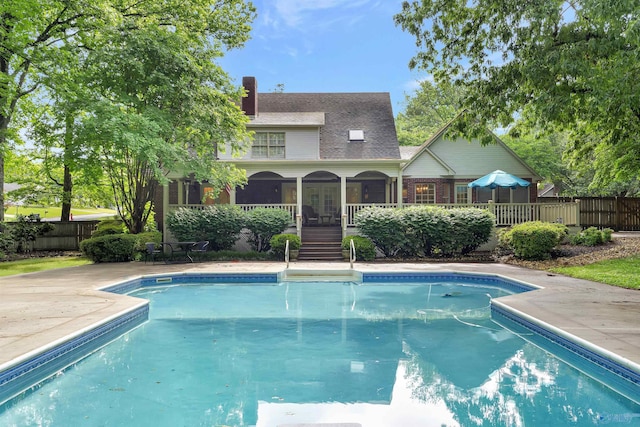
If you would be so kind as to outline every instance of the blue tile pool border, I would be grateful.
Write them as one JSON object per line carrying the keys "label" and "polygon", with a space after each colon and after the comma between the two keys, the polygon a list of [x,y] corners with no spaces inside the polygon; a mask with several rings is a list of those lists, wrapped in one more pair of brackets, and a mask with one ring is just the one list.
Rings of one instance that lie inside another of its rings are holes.
{"label": "blue tile pool border", "polygon": [[[570,334],[563,335],[552,331],[534,318],[529,319],[511,310],[506,306],[498,302],[492,301],[491,308],[492,319],[504,327],[516,333],[520,334],[522,338],[550,352],[567,363],[584,372],[599,381],[610,386],[620,393],[640,404],[640,395],[638,395],[638,386],[640,386],[640,372],[626,366],[626,360],[616,355],[606,356],[602,354],[603,350],[587,342],[583,344],[575,337]],[[533,332],[533,335],[528,335],[527,332]]]}
{"label": "blue tile pool border", "polygon": [[31,387],[43,381],[77,362],[125,333],[146,322],[149,315],[149,305],[146,303],[105,322],[58,345],[48,349],[5,370],[0,373],[0,404],[10,400]]}

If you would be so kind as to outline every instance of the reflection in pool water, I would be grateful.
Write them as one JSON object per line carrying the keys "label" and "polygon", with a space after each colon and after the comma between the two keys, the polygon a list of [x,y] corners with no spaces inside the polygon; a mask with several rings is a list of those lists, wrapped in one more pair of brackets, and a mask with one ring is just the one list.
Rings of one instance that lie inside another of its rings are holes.
{"label": "reflection in pool water", "polygon": [[363,426],[525,426],[576,426],[625,421],[626,425],[640,424],[640,407],[496,324],[490,319],[489,300],[507,293],[497,288],[450,283],[436,284],[395,284],[292,283],[280,285],[231,285],[175,286],[140,290],[133,294],[151,300],[151,321],[31,392],[5,406],[0,413],[0,425],[84,425],[187,426],[274,426],[298,423],[359,423]]}

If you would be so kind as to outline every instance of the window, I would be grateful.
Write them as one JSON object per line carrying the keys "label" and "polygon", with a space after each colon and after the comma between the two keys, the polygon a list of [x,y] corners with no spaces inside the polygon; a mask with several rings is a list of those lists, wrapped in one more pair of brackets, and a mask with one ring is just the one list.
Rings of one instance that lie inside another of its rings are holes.
{"label": "window", "polygon": [[252,158],[262,158],[285,159],[285,132],[256,132],[252,148]]}
{"label": "window", "polygon": [[456,184],[455,189],[455,203],[458,204],[468,204],[469,202],[469,189],[467,184]]}
{"label": "window", "polygon": [[431,203],[431,204],[435,203],[435,183],[427,183],[425,184],[416,184],[415,191],[415,203],[420,203],[424,204]]}

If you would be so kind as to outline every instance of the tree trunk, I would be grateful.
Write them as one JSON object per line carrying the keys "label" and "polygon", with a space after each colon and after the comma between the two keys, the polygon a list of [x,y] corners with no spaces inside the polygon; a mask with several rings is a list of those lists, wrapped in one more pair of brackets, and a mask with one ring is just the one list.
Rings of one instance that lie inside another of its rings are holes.
{"label": "tree trunk", "polygon": [[73,113],[67,112],[65,119],[64,154],[63,152],[64,173],[63,182],[62,205],[61,217],[60,220],[68,222],[70,218],[73,183],[69,164],[71,155],[70,150],[73,138]]}
{"label": "tree trunk", "polygon": [[[7,137],[7,132],[10,119],[10,112],[3,112],[5,108],[0,108],[0,222],[4,222],[4,151],[6,149]],[[9,64],[8,59],[0,55],[0,82],[0,106],[5,106],[7,101],[6,97],[1,94],[8,94],[9,68]],[[3,14],[2,19],[6,18]]]}

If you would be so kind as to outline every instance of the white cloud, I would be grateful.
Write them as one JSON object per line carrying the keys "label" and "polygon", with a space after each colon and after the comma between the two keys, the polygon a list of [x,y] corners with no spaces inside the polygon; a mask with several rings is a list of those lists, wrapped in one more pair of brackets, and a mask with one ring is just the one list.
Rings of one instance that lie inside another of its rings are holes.
{"label": "white cloud", "polygon": [[[309,24],[316,24],[314,13],[321,11],[334,11],[337,13],[342,10],[344,12],[362,7],[372,3],[372,0],[360,0],[356,1],[352,0],[277,0],[272,3],[274,9],[286,25],[290,27],[300,28]],[[353,15],[344,17],[353,19]]]}

